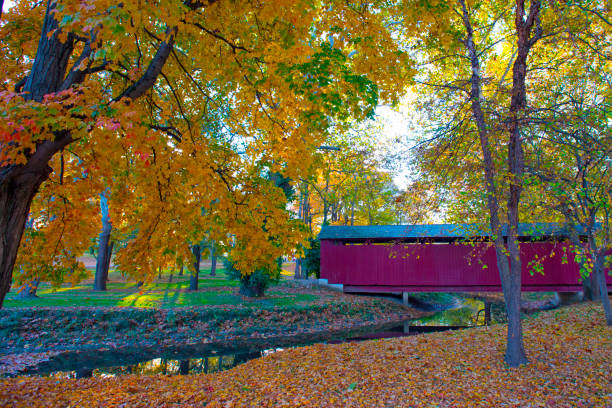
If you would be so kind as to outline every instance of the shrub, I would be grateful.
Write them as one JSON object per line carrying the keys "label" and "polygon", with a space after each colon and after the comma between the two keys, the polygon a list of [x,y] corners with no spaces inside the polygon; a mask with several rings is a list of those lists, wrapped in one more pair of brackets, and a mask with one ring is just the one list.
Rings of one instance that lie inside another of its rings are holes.
{"label": "shrub", "polygon": [[316,279],[320,277],[320,240],[316,238],[310,238],[310,248],[305,251],[304,257],[303,261],[302,266],[306,272],[307,276],[315,275]]}
{"label": "shrub", "polygon": [[258,269],[249,275],[243,276],[240,271],[237,270],[229,259],[223,258],[224,269],[229,279],[236,280],[240,280],[240,288],[239,292],[244,296],[251,297],[259,297],[263,296],[265,291],[270,285],[279,281],[282,262],[282,259],[278,259],[274,268],[264,269]]}

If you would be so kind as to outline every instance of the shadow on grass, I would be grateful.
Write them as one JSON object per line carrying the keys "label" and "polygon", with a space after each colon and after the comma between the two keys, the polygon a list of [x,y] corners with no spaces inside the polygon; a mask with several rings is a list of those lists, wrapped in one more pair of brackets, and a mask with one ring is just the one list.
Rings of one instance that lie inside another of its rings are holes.
{"label": "shadow on grass", "polygon": [[199,282],[200,291],[188,292],[189,274],[179,276],[174,275],[175,281],[171,282],[156,281],[138,289],[133,281],[116,281],[122,279],[117,272],[110,276],[115,280],[108,283],[108,290],[103,292],[93,291],[91,286],[82,284],[74,287],[65,286],[58,288],[53,288],[46,284],[42,284],[39,290],[39,296],[32,299],[19,299],[14,290],[9,293],[5,302],[5,307],[68,307],[81,306],[90,307],[103,306],[112,307],[167,308],[191,306],[220,305],[242,305],[256,307],[285,306],[297,303],[306,303],[316,301],[319,297],[311,294],[287,293],[275,291],[273,287],[263,299],[248,299],[239,295],[232,289],[238,286],[240,282],[227,279],[224,275],[212,277],[208,275],[210,270],[203,270]]}

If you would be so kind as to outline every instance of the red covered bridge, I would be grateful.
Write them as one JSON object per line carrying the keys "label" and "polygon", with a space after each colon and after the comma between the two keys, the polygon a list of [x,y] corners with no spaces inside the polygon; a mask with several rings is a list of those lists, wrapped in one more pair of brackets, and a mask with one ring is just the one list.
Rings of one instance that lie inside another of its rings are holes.
{"label": "red covered bridge", "polygon": [[[490,234],[473,224],[440,224],[433,225],[347,226],[324,226],[319,235],[321,242],[321,278],[327,279],[329,284],[343,284],[344,292],[416,292],[501,291],[500,277],[497,269],[495,251],[492,243],[488,242]],[[561,292],[580,291],[579,267],[567,245],[567,232],[557,224],[535,223],[519,225],[519,236],[522,264],[522,291],[557,291]],[[612,278],[606,274],[608,285],[612,284]]]}

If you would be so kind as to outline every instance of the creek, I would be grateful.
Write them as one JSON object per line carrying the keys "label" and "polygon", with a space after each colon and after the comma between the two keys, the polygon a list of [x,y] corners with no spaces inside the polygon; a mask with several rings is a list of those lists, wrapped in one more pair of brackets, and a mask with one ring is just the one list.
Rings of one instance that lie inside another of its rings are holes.
{"label": "creek", "polygon": [[454,302],[450,308],[436,312],[424,318],[349,329],[305,334],[294,336],[285,336],[251,339],[241,339],[220,343],[189,344],[161,349],[148,347],[136,347],[89,351],[69,351],[53,357],[19,374],[23,375],[50,376],[60,378],[81,378],[95,376],[113,376],[129,374],[166,375],[201,373],[210,373],[228,369],[252,359],[263,357],[279,351],[317,343],[338,343],[408,336],[424,333],[462,329],[484,323],[483,302],[471,299]]}

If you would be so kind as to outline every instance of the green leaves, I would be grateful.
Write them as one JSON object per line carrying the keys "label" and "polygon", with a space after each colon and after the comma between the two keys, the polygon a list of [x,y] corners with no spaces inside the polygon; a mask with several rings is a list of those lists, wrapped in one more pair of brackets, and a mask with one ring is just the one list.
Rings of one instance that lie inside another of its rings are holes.
{"label": "green leaves", "polygon": [[[378,89],[376,84],[365,75],[359,75],[353,72],[349,61],[342,51],[327,42],[322,42],[317,52],[312,55],[308,62],[292,66],[281,65],[276,72],[290,84],[290,88],[299,94],[305,95],[308,99],[322,108],[320,112],[324,115],[332,115],[341,120],[345,120],[351,116],[358,117],[372,117],[374,109],[378,102]],[[319,111],[305,113],[306,118],[316,120]]]}

